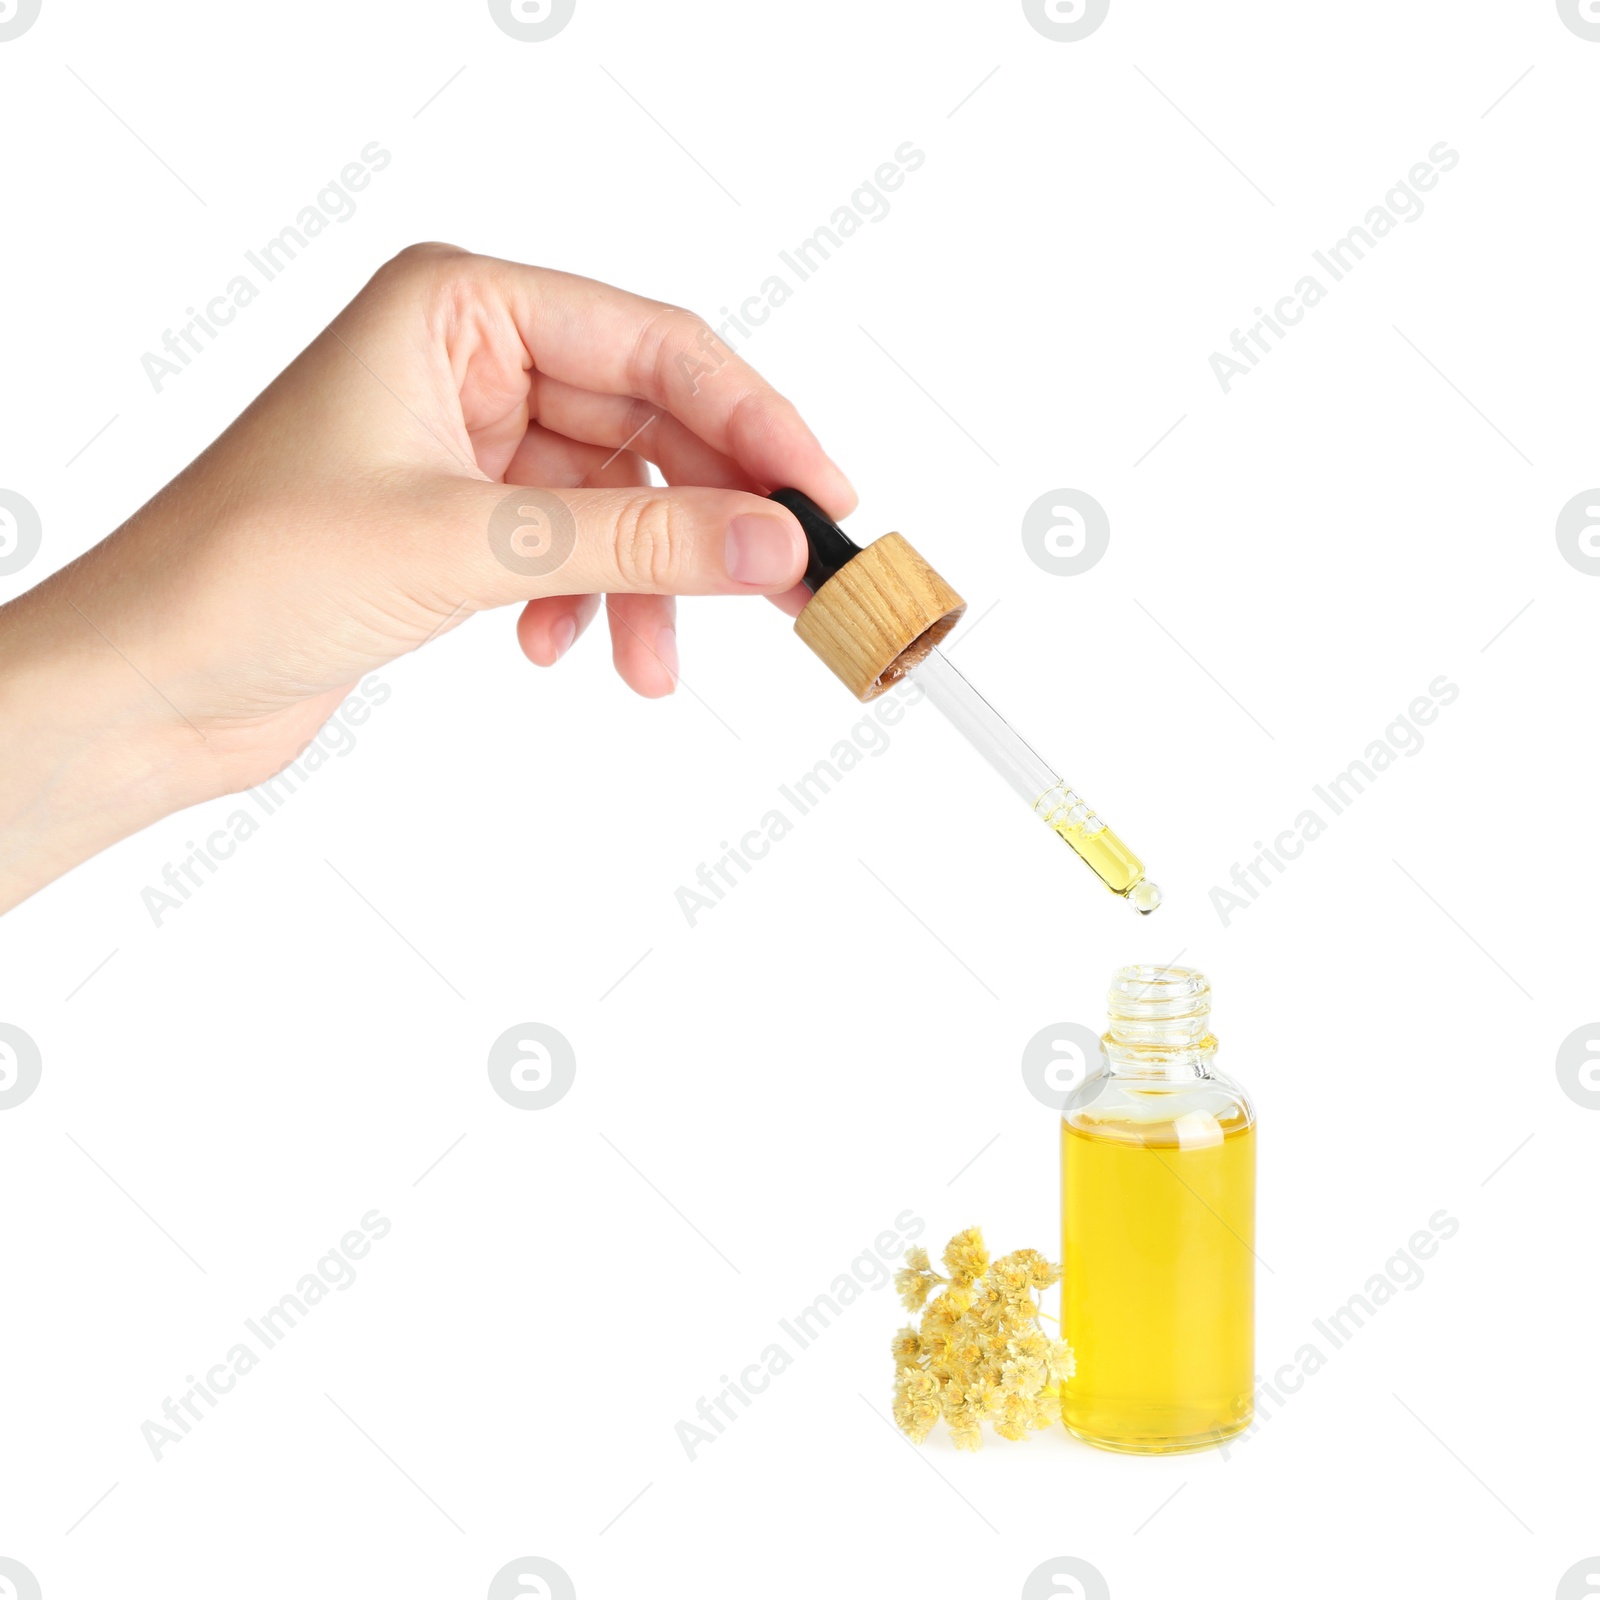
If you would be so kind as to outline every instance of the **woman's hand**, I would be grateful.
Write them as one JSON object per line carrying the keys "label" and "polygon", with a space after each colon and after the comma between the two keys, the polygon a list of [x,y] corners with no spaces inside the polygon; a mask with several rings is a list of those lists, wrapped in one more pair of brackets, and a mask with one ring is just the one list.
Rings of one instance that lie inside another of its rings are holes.
{"label": "woman's hand", "polygon": [[[214,444],[111,537],[0,612],[0,910],[103,847],[175,809],[261,782],[296,757],[360,677],[488,608],[523,602],[517,635],[530,661],[553,666],[606,600],[616,669],[641,695],[669,694],[677,671],[674,594],[768,594],[797,611],[806,549],[797,523],[763,492],[792,483],[837,517],[853,508],[854,492],[791,406],[690,313],[570,275],[422,244],[398,255]],[[646,462],[655,462],[671,488],[651,488]]]}

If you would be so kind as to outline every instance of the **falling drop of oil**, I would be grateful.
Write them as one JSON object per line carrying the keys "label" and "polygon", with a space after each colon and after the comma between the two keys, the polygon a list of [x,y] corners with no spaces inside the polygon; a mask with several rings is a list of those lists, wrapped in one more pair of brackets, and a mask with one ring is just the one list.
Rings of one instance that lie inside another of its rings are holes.
{"label": "falling drop of oil", "polygon": [[1131,891],[1129,897],[1137,910],[1143,915],[1147,915],[1154,911],[1162,902],[1162,892],[1158,885],[1148,880],[1141,880]]}

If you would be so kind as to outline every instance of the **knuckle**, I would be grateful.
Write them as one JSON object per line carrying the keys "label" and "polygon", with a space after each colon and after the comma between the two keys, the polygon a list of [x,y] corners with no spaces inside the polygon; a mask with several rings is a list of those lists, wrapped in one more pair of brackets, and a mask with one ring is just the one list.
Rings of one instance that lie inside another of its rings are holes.
{"label": "knuckle", "polygon": [[620,506],[615,525],[615,559],[620,576],[631,587],[648,593],[669,590],[680,569],[686,532],[680,510],[666,497],[650,494],[630,496]]}
{"label": "knuckle", "polygon": [[784,399],[763,385],[743,389],[737,396],[728,411],[726,422],[728,435],[737,449],[751,449],[780,432],[780,425],[787,420],[785,412],[794,410]]}
{"label": "knuckle", "polygon": [[641,441],[640,437],[645,427],[661,421],[663,408],[648,399],[636,398],[629,401],[624,411],[616,449],[631,451],[644,448],[647,441]]}
{"label": "knuckle", "polygon": [[441,271],[468,258],[468,252],[451,245],[434,241],[422,241],[406,246],[389,259],[379,270],[378,277],[390,280],[414,281],[419,280],[432,281],[441,275]]}
{"label": "knuckle", "polygon": [[366,293],[381,305],[423,315],[430,323],[448,316],[461,290],[473,280],[475,267],[481,258],[449,244],[425,242],[408,245],[380,267],[368,284]]}
{"label": "knuckle", "polygon": [[702,353],[717,342],[709,324],[696,313],[675,305],[663,304],[646,319],[640,329],[632,363],[636,387],[656,396],[667,392],[680,363]]}

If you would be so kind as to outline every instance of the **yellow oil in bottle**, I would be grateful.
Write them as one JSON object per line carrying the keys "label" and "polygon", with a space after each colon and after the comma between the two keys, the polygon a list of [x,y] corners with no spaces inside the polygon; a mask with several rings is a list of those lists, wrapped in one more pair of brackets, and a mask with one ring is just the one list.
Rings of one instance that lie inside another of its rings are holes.
{"label": "yellow oil in bottle", "polygon": [[[1123,1022],[1124,1036],[1141,1042],[1119,1048],[1114,992],[1113,1031],[1106,1036],[1114,1067],[1120,1054],[1128,1071],[1108,1076],[1096,1098],[1064,1113],[1061,1134],[1063,1238],[1062,1329],[1076,1356],[1077,1372],[1061,1391],[1064,1422],[1075,1435],[1103,1448],[1135,1453],[1174,1453],[1213,1446],[1247,1428],[1253,1412],[1255,1119],[1248,1101],[1233,1085],[1208,1071],[1211,1037],[1175,1051],[1161,1030],[1184,1027],[1195,1017]],[[1189,1075],[1170,1064],[1192,1055],[1202,1064]],[[1151,1056],[1162,1064],[1154,1070],[1140,1061]]]}

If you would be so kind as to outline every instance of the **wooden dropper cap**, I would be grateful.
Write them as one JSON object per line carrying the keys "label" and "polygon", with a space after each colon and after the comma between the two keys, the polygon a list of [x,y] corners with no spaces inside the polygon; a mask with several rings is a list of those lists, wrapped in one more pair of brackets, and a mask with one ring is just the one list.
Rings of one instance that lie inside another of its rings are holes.
{"label": "wooden dropper cap", "polygon": [[794,513],[807,537],[809,556],[804,581],[813,596],[795,621],[795,632],[861,702],[871,701],[898,681],[949,633],[965,609],[965,602],[899,533],[890,533],[861,549],[806,496],[793,489],[778,489],[770,497]]}

